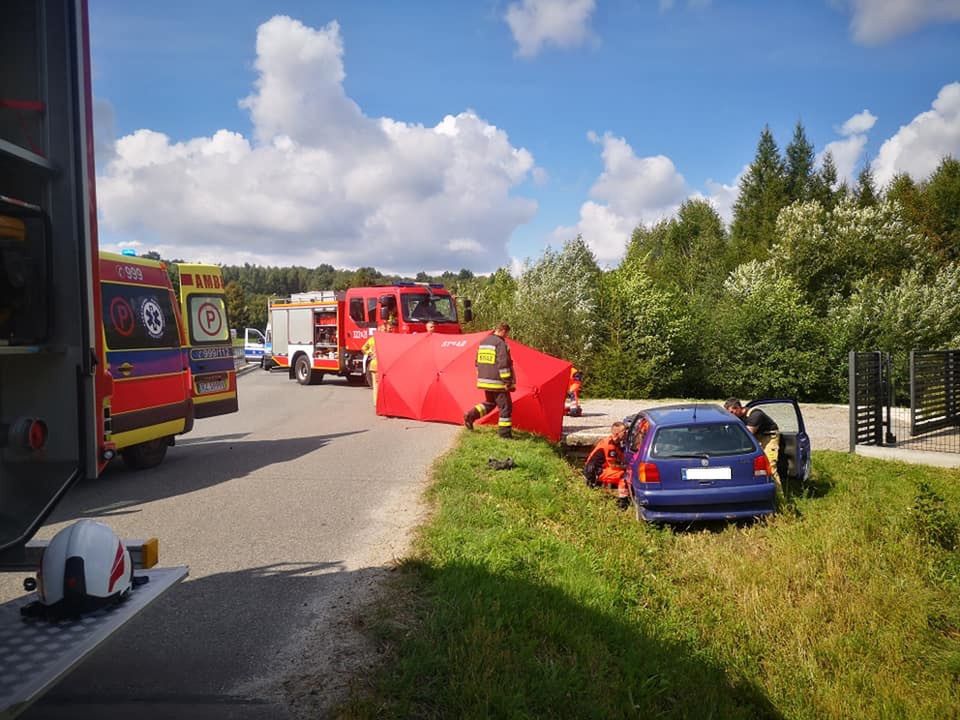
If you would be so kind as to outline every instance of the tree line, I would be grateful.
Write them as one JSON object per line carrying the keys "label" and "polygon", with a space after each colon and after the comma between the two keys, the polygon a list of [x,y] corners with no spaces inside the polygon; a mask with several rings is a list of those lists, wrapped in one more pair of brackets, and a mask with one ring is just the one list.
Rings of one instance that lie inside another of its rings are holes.
{"label": "tree line", "polygon": [[[789,395],[804,400],[845,401],[847,390],[847,355],[850,350],[883,349],[904,358],[907,350],[960,347],[960,161],[946,156],[930,176],[918,182],[906,174],[897,175],[885,188],[878,188],[867,164],[851,186],[839,179],[833,158],[827,152],[820,163],[799,122],[782,154],[769,127],[762,130],[754,158],[743,175],[729,228],[707,200],[688,199],[672,218],[634,229],[622,261],[615,268],[600,269],[584,238],[579,236],[527,263],[517,277],[504,267],[485,277],[464,269],[434,277],[422,272],[413,278],[386,275],[373,268],[223,266],[228,308],[234,327],[265,327],[267,298],[318,289],[335,289],[408,280],[440,282],[473,302],[475,318],[467,330],[487,329],[502,319],[509,322],[518,341],[570,360],[585,372],[587,394],[621,397],[701,397]],[[901,378],[907,373],[904,359],[894,369]]]}
{"label": "tree line", "polygon": [[783,154],[768,127],[761,132],[754,158],[743,177],[729,228],[708,201],[693,199],[683,203],[674,217],[635,229],[620,265],[610,270],[600,269],[581,236],[570,240],[559,251],[547,250],[516,278],[504,270],[460,284],[459,291],[474,298],[477,328],[490,326],[499,317],[511,323],[519,340],[574,362],[587,373],[586,390],[595,395],[617,397],[704,397],[789,395],[804,400],[845,401],[848,387],[848,351],[878,349],[895,353],[895,379],[904,391],[908,350],[960,347],[960,161],[946,156],[931,175],[918,183],[903,173],[879,190],[867,165],[852,186],[838,179],[833,158],[826,152],[820,164],[800,122]]}

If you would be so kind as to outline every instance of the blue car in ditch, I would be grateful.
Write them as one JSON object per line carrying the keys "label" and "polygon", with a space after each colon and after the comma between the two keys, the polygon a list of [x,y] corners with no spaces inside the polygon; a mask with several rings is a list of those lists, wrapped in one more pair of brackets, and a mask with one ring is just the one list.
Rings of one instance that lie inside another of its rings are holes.
{"label": "blue car in ditch", "polygon": [[[628,430],[624,454],[627,481],[638,519],[656,523],[675,524],[709,520],[735,520],[761,517],[775,512],[776,491],[769,464],[759,444],[742,421],[718,405],[693,403],[664,406],[647,409],[627,419]],[[779,476],[785,482],[806,482],[810,472],[810,444],[799,407],[792,399],[752,401],[747,408],[759,407],[778,424],[780,431]]]}

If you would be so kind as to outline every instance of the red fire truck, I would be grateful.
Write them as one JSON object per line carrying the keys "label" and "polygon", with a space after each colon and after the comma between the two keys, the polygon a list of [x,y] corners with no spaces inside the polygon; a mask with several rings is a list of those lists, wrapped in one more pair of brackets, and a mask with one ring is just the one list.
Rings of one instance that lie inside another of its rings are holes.
{"label": "red fire truck", "polygon": [[[436,333],[458,334],[462,332],[458,315],[456,298],[441,284],[402,282],[391,285],[351,288],[344,292],[320,291],[296,294],[287,299],[269,301],[268,341],[271,345],[271,358],[264,358],[264,367],[276,366],[288,369],[290,378],[304,385],[322,382],[325,373],[346,377],[349,382],[361,383],[368,379],[361,347],[383,322],[396,323],[395,331],[402,333],[427,332],[427,322],[432,322]],[[472,320],[471,302],[464,299],[464,321]]]}

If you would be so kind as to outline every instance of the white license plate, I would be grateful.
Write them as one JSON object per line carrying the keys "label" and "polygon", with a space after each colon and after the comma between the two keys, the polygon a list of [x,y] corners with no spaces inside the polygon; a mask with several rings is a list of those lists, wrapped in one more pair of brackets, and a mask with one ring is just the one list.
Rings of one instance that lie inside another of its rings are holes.
{"label": "white license plate", "polygon": [[197,383],[198,392],[201,394],[213,393],[226,391],[228,387],[227,378],[219,378],[221,379],[207,380],[198,380]]}
{"label": "white license plate", "polygon": [[685,468],[682,472],[684,480],[730,480],[732,477],[731,467],[710,467],[704,468]]}

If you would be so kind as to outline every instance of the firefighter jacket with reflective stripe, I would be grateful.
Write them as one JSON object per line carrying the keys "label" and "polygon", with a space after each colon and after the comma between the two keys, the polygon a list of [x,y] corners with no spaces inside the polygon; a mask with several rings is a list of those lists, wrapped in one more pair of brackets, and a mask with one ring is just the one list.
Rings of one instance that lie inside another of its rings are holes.
{"label": "firefighter jacket with reflective stripe", "polygon": [[586,479],[592,484],[618,485],[624,475],[623,456],[623,447],[609,436],[597,442],[591,451],[586,461],[583,472]]}
{"label": "firefighter jacket with reflective stripe", "polygon": [[515,380],[512,360],[508,346],[505,340],[495,334],[491,334],[481,342],[477,350],[476,366],[477,370],[477,387],[481,389],[495,391],[508,389],[515,385]]}
{"label": "firefighter jacket with reflective stripe", "polygon": [[361,352],[367,356],[367,368],[372,372],[377,372],[377,360],[375,342],[375,336],[371,334],[362,347]]}

